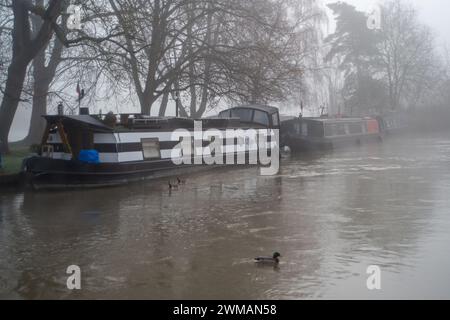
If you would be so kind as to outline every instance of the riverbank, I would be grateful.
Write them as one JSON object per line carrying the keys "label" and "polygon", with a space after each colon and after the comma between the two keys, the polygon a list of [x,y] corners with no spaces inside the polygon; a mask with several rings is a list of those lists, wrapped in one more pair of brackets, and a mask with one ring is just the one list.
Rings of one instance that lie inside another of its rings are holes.
{"label": "riverbank", "polygon": [[14,186],[20,182],[21,173],[20,172],[23,159],[27,157],[30,153],[28,147],[18,147],[11,150],[10,154],[6,155],[2,155],[3,161],[3,167],[0,171],[0,187],[10,186]]}

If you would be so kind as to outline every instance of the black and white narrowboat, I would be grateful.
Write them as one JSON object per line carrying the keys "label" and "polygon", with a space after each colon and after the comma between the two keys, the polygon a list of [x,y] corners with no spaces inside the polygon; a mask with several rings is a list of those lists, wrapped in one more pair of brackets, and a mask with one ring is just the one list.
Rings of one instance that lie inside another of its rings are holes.
{"label": "black and white narrowboat", "polygon": [[[25,160],[23,168],[28,184],[37,189],[76,187],[94,187],[116,185],[140,180],[178,175],[199,167],[212,167],[205,164],[207,157],[215,156],[208,147],[216,138],[205,139],[212,130],[227,133],[223,140],[223,146],[220,151],[224,158],[237,157],[243,153],[248,157],[251,152],[259,152],[261,148],[258,137],[263,136],[270,137],[280,126],[278,109],[266,106],[243,106],[223,111],[215,117],[196,120],[184,118],[162,118],[150,117],[137,114],[107,115],[53,115],[45,116],[47,126],[40,148],[40,153]],[[184,149],[187,140],[179,138],[184,134],[175,132],[186,132],[192,134],[190,152]],[[239,133],[252,128],[257,136],[241,138]],[[201,123],[201,133],[196,132],[196,126]],[[270,145],[277,143],[269,138],[268,141]],[[188,159],[192,161],[179,161]]]}
{"label": "black and white narrowboat", "polygon": [[315,150],[328,150],[346,146],[382,140],[383,134],[378,120],[373,118],[314,118],[292,117],[282,117],[281,126],[281,147],[287,146],[294,152],[299,152]]}

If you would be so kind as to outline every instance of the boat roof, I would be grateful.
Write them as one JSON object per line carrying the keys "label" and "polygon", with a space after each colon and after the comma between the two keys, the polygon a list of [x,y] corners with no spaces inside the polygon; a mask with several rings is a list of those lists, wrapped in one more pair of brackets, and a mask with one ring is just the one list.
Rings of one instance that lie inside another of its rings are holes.
{"label": "boat roof", "polygon": [[43,117],[45,118],[49,124],[55,124],[60,121],[67,122],[76,123],[82,125],[86,125],[94,129],[111,132],[115,130],[113,128],[106,125],[100,121],[89,115],[47,115]]}
{"label": "boat roof", "polygon": [[298,120],[302,120],[302,118],[293,116],[285,115],[280,115],[280,121],[285,122],[285,121]]}
{"label": "boat roof", "polygon": [[325,123],[333,123],[352,122],[360,122],[368,120],[375,120],[372,118],[302,118],[306,121],[313,121]]}
{"label": "boat roof", "polygon": [[230,111],[228,110],[243,109],[254,109],[258,110],[271,114],[277,113],[279,112],[278,108],[276,108],[271,106],[254,104],[250,104],[248,105],[244,105],[235,107],[222,111],[223,112]]}

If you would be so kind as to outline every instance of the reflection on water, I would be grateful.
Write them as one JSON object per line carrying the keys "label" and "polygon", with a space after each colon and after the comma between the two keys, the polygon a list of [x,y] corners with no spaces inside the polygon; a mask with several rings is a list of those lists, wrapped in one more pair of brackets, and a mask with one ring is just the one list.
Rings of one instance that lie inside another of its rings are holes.
{"label": "reflection on water", "polygon": [[[395,138],[379,144],[333,153],[284,159],[281,173],[275,177],[260,177],[257,169],[222,169],[186,177],[188,182],[177,190],[169,192],[166,180],[116,188],[71,192],[34,193],[0,193],[0,298],[138,298],[161,299],[272,299],[347,298],[450,298],[450,256],[447,251],[450,241],[450,138],[424,138]],[[366,289],[366,267],[376,264],[383,268],[382,291],[372,292]],[[82,291],[71,292],[66,289],[66,268],[74,263],[82,269]],[[270,254],[279,250],[283,256],[280,268],[258,267],[251,261],[254,256]]]}

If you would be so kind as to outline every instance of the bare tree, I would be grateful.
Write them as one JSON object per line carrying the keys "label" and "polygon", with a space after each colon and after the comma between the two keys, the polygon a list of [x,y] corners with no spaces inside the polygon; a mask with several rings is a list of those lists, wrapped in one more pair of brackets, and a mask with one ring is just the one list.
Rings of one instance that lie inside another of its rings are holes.
{"label": "bare tree", "polygon": [[[122,43],[118,43],[109,47],[109,52],[122,62],[123,68],[134,85],[143,114],[150,114],[154,103],[173,88],[175,83],[183,74],[188,72],[189,67],[199,59],[203,48],[189,46],[187,39],[189,30],[193,31],[192,22],[207,16],[208,6],[201,1],[185,0],[124,1],[116,0],[110,0],[109,4],[117,19],[118,24],[123,32]],[[191,37],[198,36],[190,34]]]}
{"label": "bare tree", "polygon": [[12,43],[10,38],[10,34],[12,30],[13,26],[14,17],[11,8],[11,0],[0,0],[0,44],[1,42],[0,51],[0,88],[3,88],[6,81],[7,67],[10,63],[12,50]]}
{"label": "bare tree", "polygon": [[242,1],[226,11],[220,13],[218,24],[213,32],[212,50],[209,57],[207,86],[211,95],[215,97],[224,97],[229,101],[241,103],[267,103],[273,101],[286,101],[298,92],[306,66],[306,56],[317,52],[311,44],[316,40],[311,39],[315,26],[314,20],[321,14],[315,11],[306,10],[308,1],[269,1]]}
{"label": "bare tree", "polygon": [[[58,66],[62,60],[62,55],[64,46],[61,40],[57,37],[53,36],[50,45],[40,50],[33,60],[32,63],[33,90],[32,95],[32,111],[29,130],[27,136],[22,143],[28,145],[40,143],[41,135],[45,128],[45,123],[42,116],[47,114],[47,101],[50,85],[54,79]],[[43,21],[39,16],[33,15],[31,17],[32,29],[34,33],[41,29]],[[61,25],[65,32],[65,26],[67,22],[67,15],[64,15]],[[39,7],[44,7],[44,0],[36,0],[35,5]],[[62,11],[65,11],[68,3],[63,3]]]}
{"label": "bare tree", "polygon": [[106,24],[116,23],[124,34],[121,41],[103,46],[104,54],[114,60],[117,67],[109,71],[126,77],[133,85],[143,114],[150,114],[156,101],[161,101],[159,115],[165,115],[169,98],[178,99],[180,116],[201,117],[209,107],[213,107],[223,98],[234,101],[249,102],[263,102],[271,100],[286,99],[300,81],[304,67],[302,60],[305,51],[303,38],[312,28],[306,28],[306,22],[314,17],[301,15],[289,19],[290,5],[278,0],[249,1],[237,0],[228,1],[214,0],[173,0],[165,1],[109,0],[109,6],[105,6],[105,14],[110,10],[116,17],[112,20],[105,20]]}
{"label": "bare tree", "polygon": [[388,89],[389,99],[389,103],[392,110],[397,110],[401,104],[412,92],[415,100],[419,99],[426,89],[429,78],[435,65],[435,50],[434,37],[430,28],[420,23],[416,9],[402,0],[393,0],[384,4],[382,12],[382,22],[383,20],[381,35],[382,39],[379,45],[379,55],[381,63],[381,70]]}
{"label": "bare tree", "polygon": [[[61,13],[62,1],[49,1],[47,8],[36,6],[30,1],[22,0],[12,0],[12,9],[14,16],[14,22],[12,36],[13,49],[11,62],[8,69],[7,77],[2,102],[0,106],[0,140],[2,144],[0,147],[3,151],[8,151],[8,136],[18,105],[21,100],[21,96],[26,73],[28,66],[32,60],[42,49],[46,47],[53,34],[53,27]],[[31,33],[30,16],[31,13],[40,16],[43,21],[40,29],[33,38]]]}
{"label": "bare tree", "polygon": [[[67,33],[65,26],[68,16],[63,14],[69,3],[68,0],[61,1],[19,0],[12,0],[10,7],[12,11],[14,19],[11,36],[12,48],[11,60],[8,69],[2,103],[0,107],[0,138],[3,150],[8,151],[8,136],[18,105],[22,100],[22,96],[27,69],[32,61],[36,58],[33,64],[33,73],[36,78],[34,82],[33,107],[32,125],[30,129],[30,137],[34,137],[40,128],[39,119],[41,114],[45,114],[46,102],[50,84],[54,79],[57,67],[61,61],[61,55],[63,46],[67,47],[76,46],[82,43],[92,42],[97,44],[106,41],[115,41],[112,39],[121,33],[110,32],[106,33],[101,31],[108,31],[112,28],[106,28],[98,31],[94,26],[92,35],[83,30]],[[55,39],[52,43],[49,55],[46,49],[52,38]],[[88,0],[75,1],[78,5],[87,4]]]}

